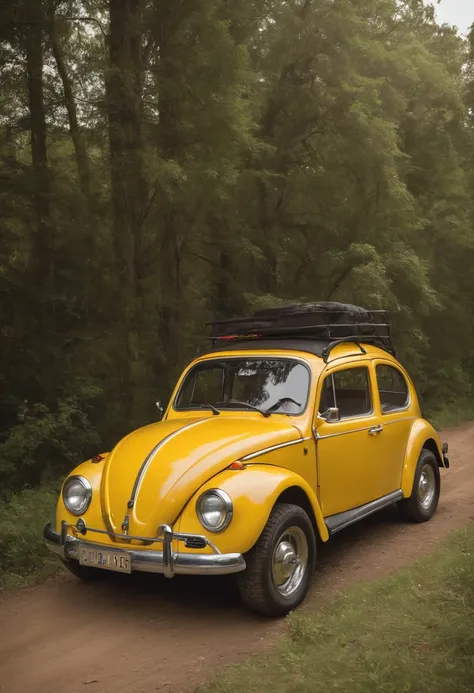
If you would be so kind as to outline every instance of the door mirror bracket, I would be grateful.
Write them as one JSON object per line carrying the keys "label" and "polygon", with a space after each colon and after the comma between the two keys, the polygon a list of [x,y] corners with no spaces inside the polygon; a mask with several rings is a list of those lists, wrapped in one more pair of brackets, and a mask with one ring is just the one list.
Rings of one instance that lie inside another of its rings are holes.
{"label": "door mirror bracket", "polygon": [[330,407],[320,415],[320,418],[324,419],[326,422],[330,423],[337,422],[340,420],[340,416],[339,409],[338,407]]}

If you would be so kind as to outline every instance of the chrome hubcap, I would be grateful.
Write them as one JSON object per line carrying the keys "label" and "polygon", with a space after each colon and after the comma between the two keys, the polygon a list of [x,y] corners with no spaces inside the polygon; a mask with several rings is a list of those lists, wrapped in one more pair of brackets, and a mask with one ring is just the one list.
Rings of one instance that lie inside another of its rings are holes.
{"label": "chrome hubcap", "polygon": [[272,575],[275,586],[282,595],[288,597],[298,590],[305,575],[308,562],[308,546],[305,534],[299,527],[290,527],[284,531],[277,541],[273,555],[272,568]]}
{"label": "chrome hubcap", "polygon": [[420,505],[427,511],[430,507],[436,494],[436,483],[435,474],[432,466],[427,464],[423,468],[420,476],[418,490],[418,494]]}

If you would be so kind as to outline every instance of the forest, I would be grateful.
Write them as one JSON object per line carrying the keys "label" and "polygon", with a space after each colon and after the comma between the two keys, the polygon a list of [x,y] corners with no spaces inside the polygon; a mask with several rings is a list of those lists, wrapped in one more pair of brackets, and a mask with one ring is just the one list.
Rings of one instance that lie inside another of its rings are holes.
{"label": "forest", "polygon": [[0,495],[58,478],[81,460],[110,448],[126,433],[157,418],[156,400],[166,401],[181,369],[206,343],[208,321],[282,303],[313,300],[337,300],[389,310],[398,357],[412,373],[425,410],[432,411],[468,400],[474,392],[474,33],[466,40],[452,27],[437,25],[433,9],[420,0],[79,0],[1,0],[0,23]]}

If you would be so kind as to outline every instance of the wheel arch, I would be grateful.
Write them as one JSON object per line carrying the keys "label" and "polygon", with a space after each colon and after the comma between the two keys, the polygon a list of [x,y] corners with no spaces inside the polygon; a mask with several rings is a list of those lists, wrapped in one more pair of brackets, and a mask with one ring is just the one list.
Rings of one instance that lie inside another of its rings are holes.
{"label": "wheel arch", "polygon": [[209,533],[208,538],[216,544],[222,553],[235,552],[246,553],[255,545],[263,531],[273,509],[278,502],[292,503],[303,508],[308,515],[315,530],[315,538],[325,542],[330,538],[315,491],[303,477],[288,469],[267,464],[255,464],[238,471],[225,470],[211,479],[198,490],[183,510],[177,524],[177,531],[186,533],[205,534],[195,511],[196,502],[201,493],[212,488],[220,488],[228,493],[233,502],[234,508],[233,519],[227,528],[220,533],[214,534]]}
{"label": "wheel arch", "polygon": [[275,505],[279,503],[287,503],[296,505],[302,508],[308,516],[312,524],[317,539],[321,539],[320,533],[312,504],[308,496],[301,486],[297,485],[293,485],[282,491],[276,500]]}
{"label": "wheel arch", "polygon": [[426,449],[433,453],[436,458],[439,467],[444,467],[442,456],[441,457],[436,441],[432,438],[430,438],[425,441],[423,445],[423,449]]}
{"label": "wheel arch", "polygon": [[421,417],[414,422],[408,438],[402,474],[401,487],[405,499],[411,496],[416,470],[420,455],[423,449],[428,450],[434,454],[439,467],[444,467],[442,446],[438,435],[433,426]]}

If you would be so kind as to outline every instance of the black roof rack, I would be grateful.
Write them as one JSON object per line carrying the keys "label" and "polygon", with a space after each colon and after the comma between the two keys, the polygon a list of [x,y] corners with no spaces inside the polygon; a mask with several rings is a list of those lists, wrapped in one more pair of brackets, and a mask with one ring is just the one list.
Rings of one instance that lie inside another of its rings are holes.
{"label": "black roof rack", "polygon": [[251,316],[215,321],[207,324],[212,327],[210,338],[214,348],[224,342],[228,345],[236,343],[275,340],[283,344],[287,340],[316,340],[321,346],[321,354],[326,361],[330,351],[338,344],[345,342],[355,342],[360,348],[360,343],[368,343],[380,347],[395,356],[391,338],[387,310],[369,310],[355,305],[329,302],[295,304],[258,311]]}

